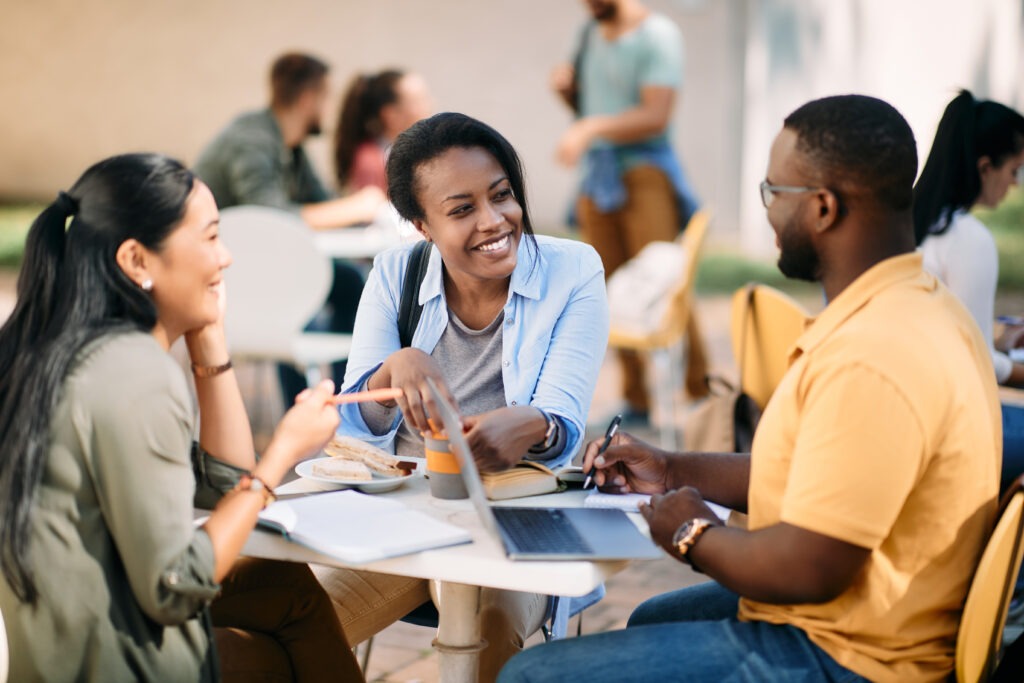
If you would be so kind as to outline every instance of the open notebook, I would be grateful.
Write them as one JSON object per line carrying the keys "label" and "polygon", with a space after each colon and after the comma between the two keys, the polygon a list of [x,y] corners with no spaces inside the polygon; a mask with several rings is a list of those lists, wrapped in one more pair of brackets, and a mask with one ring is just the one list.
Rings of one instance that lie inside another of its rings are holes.
{"label": "open notebook", "polygon": [[274,502],[259,514],[259,525],[280,531],[293,541],[346,562],[361,563],[441,547],[471,542],[471,536],[465,529],[452,525],[410,508],[398,501],[345,490]]}
{"label": "open notebook", "polygon": [[[640,503],[649,503],[651,496],[647,494],[639,494],[635,493],[619,494],[603,493],[594,488],[584,500],[584,506],[588,508],[612,508],[619,509],[629,512],[634,512],[638,511]],[[729,508],[710,502],[704,501],[721,520],[727,520],[732,512]]]}

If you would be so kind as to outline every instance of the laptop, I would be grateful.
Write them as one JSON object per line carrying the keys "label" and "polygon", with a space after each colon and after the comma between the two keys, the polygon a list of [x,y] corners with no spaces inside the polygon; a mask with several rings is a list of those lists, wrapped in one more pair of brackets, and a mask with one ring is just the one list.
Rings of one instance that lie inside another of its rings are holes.
{"label": "laptop", "polygon": [[662,556],[661,549],[640,531],[622,510],[598,508],[561,508],[493,506],[489,503],[470,449],[462,432],[460,419],[455,409],[441,394],[432,380],[428,379],[430,391],[441,413],[440,418],[448,436],[451,449],[456,457],[470,499],[489,533],[501,541],[509,558],[517,560],[596,560],[655,559]]}

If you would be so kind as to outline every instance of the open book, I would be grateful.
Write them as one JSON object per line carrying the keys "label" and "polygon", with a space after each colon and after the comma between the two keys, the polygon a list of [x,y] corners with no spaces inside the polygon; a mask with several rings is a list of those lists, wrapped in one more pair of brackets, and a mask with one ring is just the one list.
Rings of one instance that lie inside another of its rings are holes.
{"label": "open book", "polygon": [[410,508],[398,501],[346,490],[275,502],[259,514],[259,525],[280,531],[291,540],[346,562],[361,563],[441,547],[471,542],[471,536],[465,529],[452,525]]}
{"label": "open book", "polygon": [[501,500],[552,493],[560,490],[561,485],[555,473],[545,466],[534,461],[522,460],[513,467],[502,472],[481,474],[481,479],[488,498],[492,500]]}

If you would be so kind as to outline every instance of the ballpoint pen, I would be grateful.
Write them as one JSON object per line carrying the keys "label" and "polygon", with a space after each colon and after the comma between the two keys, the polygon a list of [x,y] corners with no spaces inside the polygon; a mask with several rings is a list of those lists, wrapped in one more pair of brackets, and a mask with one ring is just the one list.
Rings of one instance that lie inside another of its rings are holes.
{"label": "ballpoint pen", "polygon": [[[611,421],[605,435],[605,437],[598,451],[598,455],[603,454],[609,446],[612,439],[617,432],[622,419],[622,415],[616,415]],[[583,489],[587,489],[590,485],[596,468],[593,464],[587,473],[583,485]]]}

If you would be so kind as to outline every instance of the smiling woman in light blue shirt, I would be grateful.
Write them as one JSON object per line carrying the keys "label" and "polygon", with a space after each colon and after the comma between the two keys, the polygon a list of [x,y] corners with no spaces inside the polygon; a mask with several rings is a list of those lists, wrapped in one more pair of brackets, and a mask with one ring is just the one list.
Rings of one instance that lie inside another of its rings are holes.
{"label": "smiling woman in light blue shirt", "polygon": [[[558,420],[565,435],[562,451],[548,454],[555,465],[567,462],[582,443],[586,416],[607,339],[608,319],[601,262],[592,248],[581,243],[541,236],[533,240],[520,240],[516,264],[508,286],[509,294],[502,311],[500,362],[504,404],[510,407],[535,406]],[[370,377],[381,368],[384,359],[400,350],[397,322],[399,300],[412,247],[400,247],[377,257],[360,304],[345,391],[365,390]],[[443,285],[443,260],[436,247],[432,252],[420,292],[423,311],[412,340],[412,348],[432,355],[451,321]],[[395,408],[385,431],[374,431],[358,405],[350,404],[342,409],[342,431],[389,450],[396,441],[408,444],[401,412]],[[422,456],[422,438],[417,452],[404,452]],[[456,394],[453,398],[464,403],[464,398]]]}
{"label": "smiling woman in light blue shirt", "polygon": [[[422,455],[421,431],[432,408],[424,382],[430,376],[444,386],[462,410],[470,444],[485,472],[507,468],[526,456],[556,465],[568,462],[582,443],[585,421],[608,336],[608,316],[601,260],[590,245],[532,234],[518,165],[498,160],[512,148],[488,150],[477,121],[449,113],[423,123],[422,129],[397,142],[391,156],[400,164],[405,154],[415,159],[392,170],[399,181],[391,193],[398,209],[433,245],[418,299],[424,308],[408,349],[400,347],[398,321],[401,296],[412,245],[378,255],[360,302],[344,391],[349,392],[388,386],[402,388],[405,396],[395,404],[348,405],[342,408],[342,432],[404,455]],[[442,146],[458,126],[483,138],[479,146],[450,145],[426,161],[414,163],[427,132],[434,146]],[[417,168],[430,169],[402,184],[402,169],[412,176]],[[403,187],[416,188],[411,196],[403,196]]]}
{"label": "smiling woman in light blue shirt", "polygon": [[[393,387],[403,389],[398,402],[342,406],[340,432],[406,455],[423,455],[421,431],[428,428],[427,415],[433,413],[427,380],[432,378],[459,407],[468,442],[481,471],[508,469],[526,457],[555,466],[568,462],[583,442],[586,417],[607,343],[609,324],[602,263],[594,249],[582,243],[532,234],[520,161],[510,144],[497,131],[464,115],[447,113],[417,123],[396,139],[387,164],[389,195],[396,208],[432,245],[418,300],[424,308],[407,349],[401,345],[398,320],[403,287],[413,247],[409,245],[378,255],[360,301],[344,392]],[[386,625],[386,615],[404,615],[421,603],[427,591],[422,580],[319,567],[314,570],[331,595],[346,631],[366,636]],[[552,610],[548,596],[484,588],[481,593],[481,635],[487,644],[481,654],[479,681],[490,681]],[[568,602],[562,601],[554,614],[564,613]],[[374,605],[360,613],[358,605]]]}

